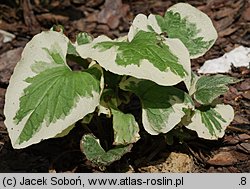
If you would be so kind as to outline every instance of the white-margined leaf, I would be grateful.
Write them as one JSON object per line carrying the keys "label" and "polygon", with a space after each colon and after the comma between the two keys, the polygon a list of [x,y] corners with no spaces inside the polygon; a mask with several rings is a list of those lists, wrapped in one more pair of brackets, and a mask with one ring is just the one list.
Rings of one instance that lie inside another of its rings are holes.
{"label": "white-margined leaf", "polygon": [[111,109],[113,117],[113,121],[114,137],[114,145],[126,145],[132,143],[134,143],[140,139],[139,130],[139,126],[135,119],[133,115],[128,113],[126,114],[117,109]]}
{"label": "white-margined leaf", "polygon": [[152,135],[156,135],[162,133],[166,133],[172,129],[180,122],[182,118],[185,114],[185,109],[193,109],[194,107],[192,100],[185,92],[174,87],[164,86],[160,86],[155,83],[151,81],[137,79],[132,77],[126,80],[125,80],[120,83],[120,87],[124,90],[131,91],[135,93],[140,99],[142,106],[142,119],[143,125],[146,131]]}
{"label": "white-margined leaf", "polygon": [[196,58],[206,53],[211,47],[214,43],[218,36],[210,18],[206,14],[202,12],[198,9],[188,4],[184,3],[179,3],[174,5],[168,9],[163,17],[156,15],[151,14],[147,17],[141,14],[137,15],[133,22],[128,35],[130,40],[134,37],[138,31],[142,30],[155,32],[159,34],[162,34],[170,38],[177,38],[181,40],[188,49],[190,54],[190,58]]}
{"label": "white-margined leaf", "polygon": [[51,31],[43,32],[35,36],[26,46],[22,54],[22,58],[17,65],[11,78],[6,94],[6,100],[4,110],[6,118],[5,122],[14,148],[23,148],[41,141],[41,140],[54,137],[82,118],[89,113],[94,111],[99,102],[101,87],[102,70],[99,66],[95,65],[82,72],[78,71],[74,72],[69,68],[66,62],[66,56],[69,42],[68,38],[61,33]]}
{"label": "white-margined leaf", "polygon": [[87,156],[85,157],[96,165],[101,166],[107,166],[114,162],[114,161],[119,160],[122,156],[130,151],[132,147],[132,144],[125,146],[117,146],[107,151],[104,150],[100,144],[99,140],[94,136],[91,134],[87,134],[83,136],[81,142],[81,148],[82,152]]}
{"label": "white-margined leaf", "polygon": [[136,34],[140,31],[154,32],[158,34],[160,34],[162,33],[161,29],[158,24],[156,18],[155,20],[155,15],[151,14],[147,17],[146,15],[142,14],[138,14],[134,19],[131,26],[130,27],[128,34],[128,40],[131,41],[132,41]]}
{"label": "white-margined leaf", "polygon": [[195,113],[192,118],[190,123],[186,126],[189,129],[196,131],[199,137],[206,139],[215,140],[224,136],[226,127],[230,124],[234,117],[234,112],[233,108],[229,105],[218,105],[214,108],[210,107],[203,108],[202,110],[195,110]]}
{"label": "white-margined leaf", "polygon": [[211,76],[203,76],[197,79],[195,86],[194,92],[193,92],[195,100],[202,104],[211,104],[214,99],[228,91],[228,89],[227,85],[230,84],[238,82],[239,80],[232,77],[221,75],[215,75]]}
{"label": "white-margined leaf", "polygon": [[97,61],[105,69],[120,75],[129,75],[137,78],[150,80],[156,82],[157,84],[166,86],[173,85],[185,80],[189,76],[191,71],[190,64],[189,54],[182,42],[177,39],[168,39],[155,33],[151,32],[139,31],[134,37],[132,41],[129,41],[125,38],[112,41],[112,40],[105,36],[99,36],[98,38],[94,39],[92,43],[81,45],[75,48],[82,58],[91,58]]}

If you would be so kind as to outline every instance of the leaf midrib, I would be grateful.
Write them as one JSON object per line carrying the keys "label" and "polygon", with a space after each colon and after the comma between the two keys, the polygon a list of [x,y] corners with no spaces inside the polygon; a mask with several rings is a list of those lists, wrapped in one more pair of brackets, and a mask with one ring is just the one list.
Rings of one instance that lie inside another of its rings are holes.
{"label": "leaf midrib", "polygon": [[[50,89],[56,84],[54,83],[58,83],[56,82],[61,78],[59,77],[50,85],[51,86],[47,88],[47,89],[42,96],[39,101],[36,105],[36,108],[32,111],[31,112],[28,119],[25,124],[26,125],[28,121],[30,121],[31,118],[34,112],[36,112],[37,108],[39,108],[40,105],[44,99],[44,98],[47,94]],[[47,114],[43,115],[46,116],[46,115]]]}

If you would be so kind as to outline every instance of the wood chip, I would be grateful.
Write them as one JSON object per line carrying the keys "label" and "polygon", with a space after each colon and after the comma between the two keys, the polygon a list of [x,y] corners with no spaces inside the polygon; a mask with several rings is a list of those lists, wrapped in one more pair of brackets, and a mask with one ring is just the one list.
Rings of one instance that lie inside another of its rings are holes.
{"label": "wood chip", "polygon": [[249,124],[249,120],[245,117],[241,116],[243,115],[237,114],[236,114],[234,118],[234,121],[238,123],[239,124]]}
{"label": "wood chip", "polygon": [[240,150],[248,154],[250,154],[250,143],[240,143],[242,144],[238,144],[236,147]]}
{"label": "wood chip", "polygon": [[229,152],[220,151],[219,153],[215,155],[210,159],[206,162],[211,165],[224,166],[232,165],[236,163],[237,161],[237,159]]}
{"label": "wood chip", "polygon": [[120,18],[121,18],[126,15],[129,10],[129,6],[124,4],[123,5],[121,0],[112,1],[114,0],[106,0],[104,5],[104,9],[99,13],[97,18],[99,23],[107,24],[111,29],[113,29],[117,28],[120,22]]}
{"label": "wood chip", "polygon": [[243,12],[242,16],[246,21],[250,21],[250,6]]}
{"label": "wood chip", "polygon": [[[104,3],[104,0],[87,0],[86,2],[86,6],[91,7],[96,7]],[[82,1],[84,0],[80,0]]]}
{"label": "wood chip", "polygon": [[33,11],[32,6],[30,2],[30,0],[24,0],[26,1],[22,1],[23,15],[26,26],[27,26],[32,29],[30,30],[34,32],[34,33],[38,33],[40,30],[40,26],[36,19],[36,18]]}
{"label": "wood chip", "polygon": [[243,133],[245,134],[239,134],[238,137],[241,142],[242,142],[246,140],[250,140],[250,135]]}
{"label": "wood chip", "polygon": [[0,131],[5,131],[6,133],[6,128],[4,124],[4,121],[0,121]]}
{"label": "wood chip", "polygon": [[220,36],[218,37],[222,37],[227,36],[232,34],[239,29],[239,25],[238,27],[232,26],[224,30],[220,31],[218,35]]}
{"label": "wood chip", "polygon": [[236,136],[228,135],[230,136],[226,135],[225,136],[223,139],[223,142],[227,144],[234,145],[238,143],[239,143],[239,138]]}
{"label": "wood chip", "polygon": [[0,55],[0,82],[6,84],[8,84],[8,82],[10,78],[16,64],[20,59],[21,58],[21,54],[23,49],[22,47],[11,50],[7,51],[7,52]]}
{"label": "wood chip", "polygon": [[246,91],[241,95],[245,98],[248,99],[250,99],[250,90]]}
{"label": "wood chip", "polygon": [[48,13],[43,13],[45,14],[37,15],[37,20],[38,18],[39,22],[43,22],[47,23],[46,22],[56,23],[60,22],[58,23],[66,23],[69,19],[69,17],[61,15],[59,15]]}
{"label": "wood chip", "polygon": [[250,90],[250,78],[245,79],[240,85],[239,88],[241,90]]}
{"label": "wood chip", "polygon": [[3,118],[3,114],[4,102],[4,98],[6,90],[7,89],[0,88],[0,120],[2,116]]}

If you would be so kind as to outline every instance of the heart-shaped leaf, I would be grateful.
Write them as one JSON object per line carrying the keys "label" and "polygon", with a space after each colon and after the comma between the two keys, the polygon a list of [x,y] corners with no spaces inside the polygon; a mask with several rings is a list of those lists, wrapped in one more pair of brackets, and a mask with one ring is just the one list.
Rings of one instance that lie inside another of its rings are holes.
{"label": "heart-shaped leaf", "polygon": [[14,148],[23,148],[32,144],[40,142],[41,140],[54,137],[82,118],[89,113],[94,111],[99,102],[101,87],[101,82],[102,72],[99,66],[95,65],[82,72],[78,71],[74,72],[69,68],[66,62],[66,57],[69,41],[67,37],[61,33],[51,31],[43,32],[35,36],[26,46],[23,52],[22,57],[15,69],[10,81],[6,94],[6,100],[4,110],[6,118],[5,122]]}

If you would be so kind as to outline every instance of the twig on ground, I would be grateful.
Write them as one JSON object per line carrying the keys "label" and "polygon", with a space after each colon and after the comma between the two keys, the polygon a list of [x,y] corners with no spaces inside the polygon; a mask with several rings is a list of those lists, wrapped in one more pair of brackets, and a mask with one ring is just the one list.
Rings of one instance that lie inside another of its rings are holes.
{"label": "twig on ground", "polygon": [[227,129],[228,130],[239,132],[249,134],[250,136],[250,131],[246,130],[247,129],[243,129],[233,126],[228,126]]}

